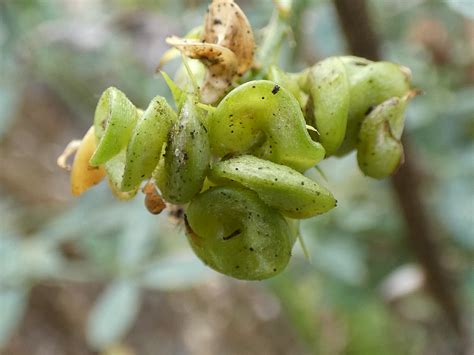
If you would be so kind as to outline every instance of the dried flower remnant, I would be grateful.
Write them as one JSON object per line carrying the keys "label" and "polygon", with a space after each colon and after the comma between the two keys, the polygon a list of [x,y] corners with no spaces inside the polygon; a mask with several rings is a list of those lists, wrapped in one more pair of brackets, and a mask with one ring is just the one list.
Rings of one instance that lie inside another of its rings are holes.
{"label": "dried flower remnant", "polygon": [[68,159],[76,154],[77,151],[82,141],[80,140],[73,140],[68,143],[68,144],[61,155],[57,158],[57,165],[61,168],[67,171],[71,171],[72,166],[68,163]]}
{"label": "dried flower remnant", "polygon": [[[64,151],[57,160],[59,166],[67,170],[71,169],[71,177],[70,182],[72,194],[76,196],[80,195],[91,187],[99,183],[103,179],[106,174],[104,169],[102,166],[94,167],[89,164],[90,159],[96,149],[96,140],[93,126],[87,132],[81,141],[74,141],[70,142]],[[67,163],[67,158],[76,152],[72,168]]]}
{"label": "dried flower remnant", "polygon": [[191,58],[200,60],[208,69],[201,88],[201,100],[205,103],[213,103],[219,100],[230,86],[237,75],[241,76],[252,66],[253,60],[255,43],[251,27],[245,15],[233,0],[214,0],[209,7],[200,41],[196,40],[179,38],[174,36],[167,39],[167,43],[177,48],[185,55]]}

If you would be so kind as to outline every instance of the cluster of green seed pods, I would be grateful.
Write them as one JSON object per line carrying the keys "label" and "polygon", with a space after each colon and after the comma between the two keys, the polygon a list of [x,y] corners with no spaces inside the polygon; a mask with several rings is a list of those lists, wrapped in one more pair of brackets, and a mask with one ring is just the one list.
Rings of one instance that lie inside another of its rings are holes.
{"label": "cluster of green seed pods", "polygon": [[299,99],[307,124],[316,129],[310,135],[325,148],[326,156],[342,156],[356,149],[360,169],[367,175],[376,178],[381,178],[391,175],[398,167],[403,160],[403,148],[400,142],[403,127],[406,103],[415,95],[410,86],[411,75],[408,68],[389,62],[374,62],[358,57],[344,56],[342,57],[330,57],[303,71],[295,74],[285,73],[275,68],[269,71],[269,78],[283,86],[288,85],[289,90]]}
{"label": "cluster of green seed pods", "polygon": [[89,167],[104,168],[115,194],[123,200],[133,197],[144,181],[153,181],[167,202],[185,206],[185,224],[189,241],[196,254],[206,263],[219,272],[241,279],[264,279],[281,272],[288,263],[296,236],[293,220],[311,217],[328,211],[337,205],[335,199],[328,190],[302,174],[324,158],[325,151],[321,144],[312,140],[306,128],[306,123],[298,102],[289,91],[268,80],[249,81],[228,93],[216,107],[202,108],[195,94],[186,95],[169,81],[178,107],[178,112],[174,111],[163,97],[155,97],[144,111],[137,109],[122,92],[115,88],[109,88],[102,94],[97,107],[92,130],[95,134],[95,150],[90,151]]}
{"label": "cluster of green seed pods", "polygon": [[[184,210],[183,220],[190,245],[199,258],[216,271],[240,279],[259,280],[271,277],[282,271],[288,263],[297,234],[298,220],[326,213],[336,206],[336,200],[329,190],[303,174],[327,157],[344,155],[356,148],[358,163],[364,174],[376,178],[383,178],[393,173],[403,160],[402,134],[406,104],[415,94],[410,89],[410,74],[407,68],[388,62],[375,62],[355,57],[330,57],[299,73],[287,73],[275,66],[260,71],[265,80],[252,80],[252,73],[242,80],[245,72],[253,66],[254,40],[250,26],[244,14],[233,0],[212,0],[204,27],[191,32],[186,38],[171,37],[167,41],[176,48],[165,55],[165,61],[180,51],[186,57],[174,83],[164,72],[164,77],[172,93],[177,109],[173,109],[163,97],[154,97],[145,110],[139,110],[118,88],[107,88],[100,98],[95,112],[94,123],[78,146],[71,172],[72,194],[79,195],[106,176],[114,195],[123,200],[133,198],[144,184],[145,205],[152,214],[160,213],[168,203],[181,206]],[[60,160],[62,166],[73,148],[69,145]]]}

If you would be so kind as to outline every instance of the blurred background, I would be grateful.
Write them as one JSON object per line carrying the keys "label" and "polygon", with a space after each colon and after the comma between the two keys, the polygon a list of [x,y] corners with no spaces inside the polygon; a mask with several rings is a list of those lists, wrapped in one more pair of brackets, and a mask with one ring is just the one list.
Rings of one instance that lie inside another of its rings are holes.
{"label": "blurred background", "polygon": [[[182,35],[202,22],[208,1],[194,0],[1,0],[0,11],[0,350],[9,355],[104,354],[111,355],[186,354],[324,354],[380,355],[385,354],[468,354],[474,316],[474,0],[369,0],[365,3],[381,57],[411,67],[414,85],[425,92],[410,103],[405,134],[410,148],[407,159],[410,169],[403,185],[389,180],[375,181],[360,174],[353,154],[341,159],[331,158],[321,164],[329,187],[340,203],[334,211],[302,223],[301,230],[311,258],[306,259],[298,244],[287,271],[265,282],[242,282],[220,275],[203,266],[188,246],[181,225],[165,213],[155,217],[144,209],[142,195],[130,202],[117,202],[103,183],[79,198],[71,198],[68,173],[56,167],[56,158],[70,140],[81,138],[91,124],[96,103],[103,90],[112,85],[122,89],[138,107],[144,107],[157,94],[170,97],[162,78],[153,73],[161,56],[168,48],[164,40],[167,35]],[[328,56],[349,53],[351,46],[343,13],[344,1],[294,0],[288,44],[283,46],[281,64],[286,70],[298,70]],[[268,23],[274,9],[272,1],[238,1],[257,33]],[[166,64],[165,71],[173,73],[179,62]]]}

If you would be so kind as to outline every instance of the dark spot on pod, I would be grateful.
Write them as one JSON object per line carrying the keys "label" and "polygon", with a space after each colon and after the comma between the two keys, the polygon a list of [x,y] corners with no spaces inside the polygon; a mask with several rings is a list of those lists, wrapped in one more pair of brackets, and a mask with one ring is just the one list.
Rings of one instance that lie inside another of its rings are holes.
{"label": "dark spot on pod", "polygon": [[215,19],[213,23],[215,24],[213,25],[217,25],[222,24],[221,20],[217,19]]}
{"label": "dark spot on pod", "polygon": [[280,89],[279,85],[275,85],[272,90],[272,94],[273,94],[275,95],[279,90]]}
{"label": "dark spot on pod", "polygon": [[249,249],[250,251],[254,251],[254,250],[251,246]]}
{"label": "dark spot on pod", "polygon": [[275,272],[278,270],[275,268],[272,270]]}
{"label": "dark spot on pod", "polygon": [[223,237],[223,240],[228,240],[240,234],[242,232],[240,231],[242,230],[238,229],[236,230],[229,235],[225,237]]}
{"label": "dark spot on pod", "polygon": [[369,106],[365,113],[365,115],[367,115],[371,113],[374,108],[374,106],[372,105],[370,106]]}

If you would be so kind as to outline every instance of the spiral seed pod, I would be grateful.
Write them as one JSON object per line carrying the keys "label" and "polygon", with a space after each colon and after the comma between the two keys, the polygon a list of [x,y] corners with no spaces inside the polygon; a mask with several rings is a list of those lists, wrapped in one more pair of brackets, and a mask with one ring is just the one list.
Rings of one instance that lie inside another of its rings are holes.
{"label": "spiral seed pod", "polygon": [[94,167],[89,164],[89,161],[96,148],[96,141],[94,127],[91,127],[84,136],[77,150],[72,167],[70,178],[71,191],[73,195],[78,196],[91,187],[99,183],[104,178],[105,174],[104,168],[102,166]]}
{"label": "spiral seed pod", "polygon": [[291,233],[290,228],[284,217],[277,211],[269,207],[259,199],[255,192],[240,187],[216,187],[198,195],[189,205],[186,212],[186,228],[188,239],[194,251],[201,260],[215,270],[222,273],[239,279],[258,280],[269,278],[281,272],[286,266],[289,260],[295,237]]}
{"label": "spiral seed pod", "polygon": [[395,97],[388,100],[377,106],[363,121],[359,134],[359,140],[357,146],[357,158],[359,166],[363,173],[371,177],[380,179],[391,175],[400,165],[403,161],[403,147],[400,141],[403,129],[405,109],[410,96],[409,94],[401,98]]}
{"label": "spiral seed pod", "polygon": [[304,171],[313,166],[324,158],[325,151],[321,144],[313,141],[306,130],[306,123],[297,100],[285,89],[270,81],[259,80],[248,82],[231,91],[219,104],[208,120],[211,149],[213,153],[221,157],[229,155],[250,154],[281,164],[289,166],[299,171]]}
{"label": "spiral seed pod", "polygon": [[176,114],[163,97],[157,96],[151,102],[146,111],[142,114],[137,123],[127,147],[126,152],[126,160],[121,189],[123,191],[129,191],[137,188],[143,180],[149,178],[158,164],[163,146],[167,139],[171,126],[176,120]]}
{"label": "spiral seed pod", "polygon": [[308,79],[310,98],[309,100],[310,104],[307,110],[307,119],[317,130],[316,138],[322,144],[326,151],[326,156],[334,154],[343,142],[345,136],[348,116],[349,112],[350,94],[349,83],[345,67],[342,61],[337,57],[332,57],[324,60],[315,65],[309,73]]}
{"label": "spiral seed pod", "polygon": [[247,155],[222,161],[214,165],[209,175],[210,179],[219,184],[237,183],[256,192],[260,199],[270,206],[281,211],[285,216],[298,219],[311,217],[328,211],[336,206],[336,201],[329,191],[312,180],[306,177],[300,173],[288,167],[270,162],[256,157]]}
{"label": "spiral seed pod", "polygon": [[156,182],[166,201],[179,204],[188,203],[194,196],[200,192],[208,169],[211,157],[207,132],[202,122],[203,118],[203,110],[197,107],[194,97],[189,97],[183,106],[179,114],[179,118],[172,128],[168,136],[168,141],[163,161],[160,164],[155,175]]}
{"label": "spiral seed pod", "polygon": [[373,62],[363,66],[363,61],[359,62],[353,61],[349,70],[348,68],[350,87],[350,103],[349,114],[345,138],[336,155],[343,155],[355,148],[358,135],[362,122],[367,114],[376,106],[393,97],[401,97],[408,93],[410,89],[410,76],[406,68],[396,64],[387,62]]}
{"label": "spiral seed pod", "polygon": [[95,112],[94,121],[95,134],[98,142],[97,148],[90,161],[91,166],[97,166],[106,162],[117,154],[127,145],[138,117],[137,109],[128,99],[123,92],[113,87],[111,87],[104,91],[100,98]]}

